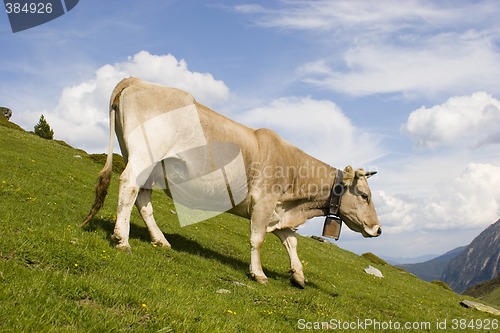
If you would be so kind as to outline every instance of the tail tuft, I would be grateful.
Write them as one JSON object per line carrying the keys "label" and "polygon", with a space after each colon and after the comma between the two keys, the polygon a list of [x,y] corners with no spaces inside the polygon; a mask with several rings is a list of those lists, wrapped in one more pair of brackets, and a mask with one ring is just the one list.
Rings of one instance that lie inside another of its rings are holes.
{"label": "tail tuft", "polygon": [[80,227],[84,227],[95,215],[102,207],[104,203],[110,183],[111,178],[112,174],[112,167],[106,168],[106,165],[101,172],[100,172],[95,190],[95,198],[94,203],[90,211],[83,221],[80,225]]}
{"label": "tail tuft", "polygon": [[80,227],[84,227],[95,215],[102,207],[104,203],[110,183],[113,171],[112,172],[113,144],[115,132],[115,109],[114,100],[116,97],[114,95],[110,109],[110,134],[108,152],[106,162],[103,168],[99,174],[97,184],[95,190],[95,198],[94,203],[90,211],[83,221],[80,225]]}

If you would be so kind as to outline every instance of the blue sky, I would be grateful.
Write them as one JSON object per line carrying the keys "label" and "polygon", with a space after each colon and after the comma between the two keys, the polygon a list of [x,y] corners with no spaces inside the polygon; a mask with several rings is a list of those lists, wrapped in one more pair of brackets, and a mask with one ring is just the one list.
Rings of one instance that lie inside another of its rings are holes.
{"label": "blue sky", "polygon": [[[482,230],[499,218],[500,208],[500,34],[500,4],[496,1],[221,1],[176,1],[82,0],[72,11],[46,24],[18,33],[12,34],[6,13],[0,14],[0,104],[14,110],[13,121],[30,131],[42,112],[54,129],[56,137],[90,152],[105,152],[107,143],[108,121],[107,103],[112,88],[122,77],[131,75],[188,90],[201,102],[233,119],[254,127],[269,127],[310,154],[336,167],[351,165],[380,171],[370,182],[384,233],[380,238],[367,240],[345,228],[338,245],[359,253],[370,251],[380,255],[413,257],[425,254],[438,254],[468,243]],[[300,229],[303,234],[320,234],[323,220],[313,220]]]}

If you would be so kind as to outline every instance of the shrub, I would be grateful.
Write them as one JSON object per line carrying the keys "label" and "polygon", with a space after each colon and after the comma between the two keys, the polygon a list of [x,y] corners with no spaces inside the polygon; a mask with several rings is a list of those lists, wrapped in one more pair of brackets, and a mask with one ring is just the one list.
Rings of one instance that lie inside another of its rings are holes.
{"label": "shrub", "polygon": [[[114,153],[113,156],[113,164],[112,168],[115,173],[121,174],[123,171],[125,167],[124,163],[123,158],[121,155]],[[107,154],[101,153],[103,154],[93,154],[89,155],[92,160],[97,163],[103,166],[104,166],[105,162],[106,162]]]}
{"label": "shrub", "polygon": [[453,292],[453,291],[445,282],[438,280],[434,280],[430,282],[432,284],[442,287],[442,288]]}
{"label": "shrub", "polygon": [[368,252],[361,255],[361,256],[367,259],[373,263],[375,264],[382,265],[388,265],[388,263],[374,254],[370,252]]}

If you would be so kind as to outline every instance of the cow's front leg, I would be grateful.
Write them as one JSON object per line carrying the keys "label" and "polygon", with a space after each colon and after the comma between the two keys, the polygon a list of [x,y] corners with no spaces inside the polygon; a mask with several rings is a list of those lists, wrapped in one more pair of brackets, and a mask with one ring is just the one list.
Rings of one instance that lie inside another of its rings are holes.
{"label": "cow's front leg", "polygon": [[147,227],[150,234],[152,240],[152,244],[160,246],[166,249],[170,249],[171,247],[170,243],[168,242],[163,233],[158,227],[153,215],[153,211],[152,202],[151,198],[152,190],[143,188],[144,189],[140,189],[136,202],[136,206],[140,213]]}
{"label": "cow's front leg", "polygon": [[129,239],[130,223],[130,217],[133,206],[138,194],[139,187],[136,183],[131,170],[130,164],[128,164],[120,177],[119,193],[117,213],[117,218],[112,239],[116,244],[116,248],[123,250],[130,251]]}
{"label": "cow's front leg", "polygon": [[250,275],[252,279],[262,284],[267,284],[268,280],[262,269],[260,254],[262,245],[266,232],[266,228],[262,225],[261,221],[257,220],[257,221],[252,218],[251,223],[251,238],[250,236],[251,250]]}
{"label": "cow's front leg", "polygon": [[290,258],[291,274],[291,283],[300,288],[305,288],[305,279],[303,271],[303,267],[298,256],[297,251],[297,240],[295,232],[292,229],[289,228],[285,229],[279,229],[272,231],[281,241],[287,250]]}

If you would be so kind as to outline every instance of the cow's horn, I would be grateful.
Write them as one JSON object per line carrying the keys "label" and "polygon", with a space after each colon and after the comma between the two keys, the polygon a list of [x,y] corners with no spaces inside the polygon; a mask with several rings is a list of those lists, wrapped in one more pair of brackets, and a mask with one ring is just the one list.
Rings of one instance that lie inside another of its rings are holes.
{"label": "cow's horn", "polygon": [[367,171],[365,176],[368,178],[378,173],[376,172],[378,171]]}
{"label": "cow's horn", "polygon": [[355,171],[357,172],[355,173],[357,178],[361,177],[365,176],[364,177],[368,178],[372,176],[378,172],[376,171],[366,171],[361,168]]}

